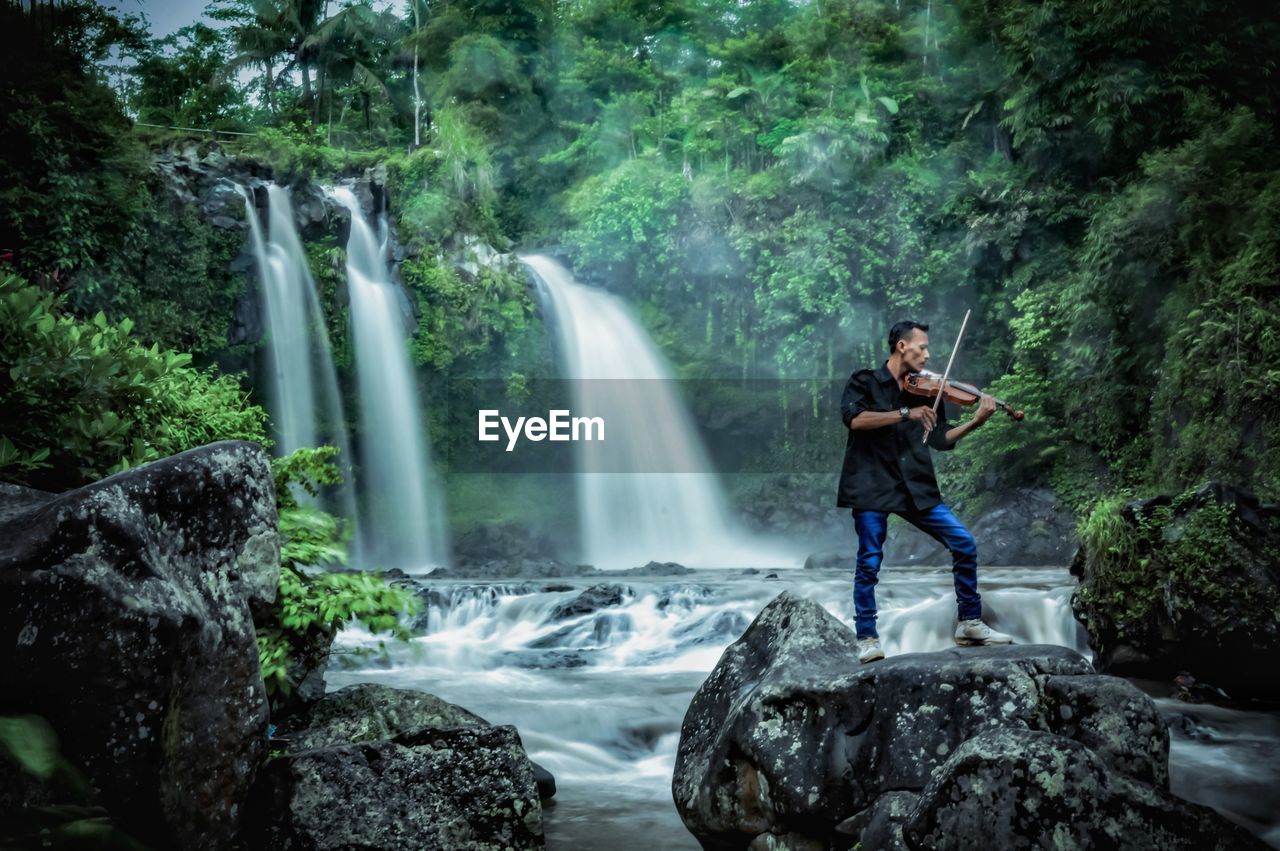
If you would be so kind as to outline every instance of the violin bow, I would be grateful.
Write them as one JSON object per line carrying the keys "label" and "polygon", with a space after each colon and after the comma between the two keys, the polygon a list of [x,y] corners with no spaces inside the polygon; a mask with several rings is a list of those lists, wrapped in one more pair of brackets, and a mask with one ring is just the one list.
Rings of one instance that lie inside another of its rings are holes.
{"label": "violin bow", "polygon": [[[942,401],[945,390],[947,380],[962,338],[964,333],[971,310],[966,310],[962,325],[951,353],[939,387],[939,391],[932,407],[935,414]],[[931,429],[925,429],[922,442],[926,442]]]}

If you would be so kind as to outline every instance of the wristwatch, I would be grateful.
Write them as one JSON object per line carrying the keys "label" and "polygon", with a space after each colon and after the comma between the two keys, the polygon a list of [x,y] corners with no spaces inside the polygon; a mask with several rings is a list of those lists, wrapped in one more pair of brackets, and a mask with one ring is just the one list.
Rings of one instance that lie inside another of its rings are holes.
{"label": "wristwatch", "polygon": [[904,406],[899,409],[900,418],[904,421],[909,418],[909,407]]}

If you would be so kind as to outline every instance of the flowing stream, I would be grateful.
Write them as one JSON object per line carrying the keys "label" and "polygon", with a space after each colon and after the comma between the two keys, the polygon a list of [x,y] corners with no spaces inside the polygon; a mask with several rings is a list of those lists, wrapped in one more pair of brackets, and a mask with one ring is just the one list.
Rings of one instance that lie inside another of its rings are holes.
{"label": "flowing stream", "polygon": [[[851,576],[844,572],[791,569],[778,571],[704,570],[680,577],[634,579],[627,577],[506,582],[418,581],[429,603],[417,619],[421,635],[408,645],[388,645],[388,652],[362,657],[355,651],[376,647],[376,639],[359,629],[343,631],[329,676],[331,690],[363,680],[429,691],[477,712],[491,722],[516,724],[530,757],[555,774],[559,791],[545,813],[549,849],[698,849],[678,818],[669,792],[680,726],[689,702],[728,644],[737,639],[764,605],[784,589],[814,599],[847,624],[852,625]],[[1158,699],[1172,730],[1171,774],[1174,792],[1213,807],[1277,845],[1280,835],[1280,713],[1234,710]],[[1074,579],[1062,568],[984,567],[982,590],[987,621],[1022,643],[1058,644],[1089,654],[1085,635],[1070,611]],[[882,640],[889,655],[951,647],[955,608],[949,568],[891,567],[883,570],[877,592]],[[623,586],[612,604],[578,617],[553,619],[555,608],[600,582]]]}
{"label": "flowing stream", "polygon": [[[737,639],[764,605],[784,589],[814,599],[843,621],[852,625],[851,576],[842,572],[791,569],[769,573],[710,569],[679,577],[634,579],[626,577],[498,583],[420,580],[419,585],[430,603],[418,617],[419,638],[364,658],[356,650],[376,647],[376,639],[359,629],[343,631],[328,679],[331,690],[364,680],[429,691],[472,710],[494,723],[516,724],[530,756],[555,775],[559,791],[546,813],[548,849],[698,849],[674,810],[670,789],[680,725],[690,700],[727,645]],[[1157,704],[1172,726],[1172,789],[1183,797],[1212,806],[1277,845],[1280,835],[1280,713],[1236,710],[1158,699]],[[1062,568],[984,567],[982,590],[987,621],[1022,643],[1058,644],[1088,654],[1085,634],[1070,613],[1073,578]],[[949,569],[893,566],[882,571],[878,594],[882,640],[889,655],[951,647],[955,608]],[[553,619],[555,609],[599,581],[623,586],[612,604],[575,618]]]}

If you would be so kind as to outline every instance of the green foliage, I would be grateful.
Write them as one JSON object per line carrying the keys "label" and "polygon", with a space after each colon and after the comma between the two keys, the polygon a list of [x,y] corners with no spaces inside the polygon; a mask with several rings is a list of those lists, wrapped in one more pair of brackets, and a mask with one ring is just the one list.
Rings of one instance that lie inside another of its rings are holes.
{"label": "green foliage", "polygon": [[520,276],[484,267],[474,280],[465,279],[452,267],[439,264],[434,258],[420,256],[405,262],[402,271],[406,282],[417,295],[421,312],[420,331],[411,342],[414,362],[443,370],[449,368],[456,359],[475,357],[489,350],[496,340],[511,338],[526,328],[532,308]]}
{"label": "green foliage", "polygon": [[6,849],[80,849],[89,848],[125,851],[145,851],[145,847],[115,828],[100,807],[92,807],[96,793],[69,761],[60,754],[57,734],[44,718],[30,715],[0,717],[0,764],[11,763],[6,768],[11,772],[15,766],[24,785],[39,785],[55,803],[20,808],[7,816],[0,828],[0,841]]}
{"label": "green foliage", "polygon": [[[531,309],[514,278],[485,272],[472,281],[445,262],[471,234],[497,246],[552,244],[563,248],[582,276],[626,293],[657,340],[688,375],[829,377],[878,358],[886,325],[907,315],[941,326],[975,308],[957,373],[1028,411],[1021,425],[999,417],[972,436],[941,470],[949,494],[971,500],[1021,484],[1051,485],[1078,513],[1115,488],[1178,490],[1207,476],[1228,478],[1276,499],[1280,480],[1280,336],[1272,328],[1280,264],[1280,174],[1272,161],[1279,104],[1273,79],[1280,24],[1265,6],[1185,0],[1136,8],[1124,0],[925,3],[652,2],[410,4],[400,15],[359,4],[221,0],[214,12],[227,29],[192,28],[164,45],[147,41],[137,24],[82,2],[55,6],[58,28],[41,29],[32,15],[7,7],[3,131],[17,141],[0,158],[10,181],[0,192],[0,247],[17,246],[17,267],[49,289],[66,288],[76,311],[134,318],[143,337],[204,356],[217,354],[238,285],[224,274],[234,235],[215,235],[146,192],[146,162],[106,81],[109,72],[141,116],[242,123],[257,133],[242,146],[284,175],[329,176],[385,163],[409,281],[424,317],[413,357],[433,374],[482,369],[497,377],[528,369]],[[310,248],[340,366],[349,366],[336,245]],[[13,445],[0,457],[35,470],[42,447]],[[113,45],[139,59],[129,72],[106,66]]]}
{"label": "green foliage", "polygon": [[357,170],[374,166],[385,156],[385,152],[377,149],[353,151],[331,145],[325,127],[306,124],[289,124],[278,128],[264,127],[243,145],[242,153],[258,158],[268,163],[281,174],[325,177],[349,170]]}
{"label": "green foliage", "polygon": [[1118,638],[1157,643],[1166,637],[1159,633],[1161,622],[1181,623],[1191,631],[1187,636],[1217,641],[1221,636],[1204,633],[1203,620],[1195,615],[1196,606],[1208,605],[1221,612],[1239,612],[1242,627],[1260,627],[1274,620],[1278,599],[1273,586],[1253,574],[1262,569],[1251,567],[1265,558],[1256,551],[1250,536],[1238,519],[1232,505],[1201,497],[1194,488],[1166,503],[1153,505],[1132,515],[1124,512],[1125,497],[1109,497],[1099,501],[1078,530],[1087,559],[1086,582],[1079,591],[1084,604],[1103,608]]}
{"label": "green foliage", "polygon": [[407,640],[409,634],[401,619],[418,611],[418,600],[411,590],[388,584],[380,575],[357,572],[318,572],[307,568],[346,565],[348,541],[341,521],[307,501],[318,496],[323,486],[340,484],[342,476],[333,460],[339,452],[335,447],[302,448],[273,462],[281,541],[281,580],[275,604],[269,615],[256,624],[260,663],[264,681],[273,700],[287,698],[306,674],[308,665],[317,664],[316,647],[326,647],[336,632],[353,620],[375,633],[389,633],[396,639]]}
{"label": "green foliage", "polygon": [[8,756],[25,771],[41,781],[46,781],[52,778],[58,766],[58,746],[55,732],[44,719],[37,716],[0,716],[0,745],[4,746]]}
{"label": "green foliage", "polygon": [[390,585],[378,575],[363,573],[327,573],[307,574],[290,567],[283,567],[276,608],[270,625],[259,625],[257,631],[261,672],[269,694],[285,698],[296,688],[302,674],[297,663],[318,635],[326,640],[353,620],[376,633],[388,633],[397,640],[406,640],[411,636],[401,619],[417,612],[418,601],[411,591]]}
{"label": "green foliage", "polygon": [[17,270],[31,280],[90,296],[114,275],[128,273],[131,258],[128,247],[142,240],[141,215],[147,206],[145,150],[131,138],[128,123],[98,67],[113,51],[139,48],[145,39],[137,18],[118,18],[97,3],[71,2],[44,6],[6,3],[0,9],[0,103],[0,169],[6,176],[0,187],[0,247],[14,251]]}
{"label": "green foliage", "polygon": [[154,42],[132,69],[138,85],[130,100],[141,123],[192,128],[235,129],[242,127],[245,110],[245,95],[227,80],[221,79],[223,69],[230,59],[229,48],[222,33],[201,23],[196,23]]}
{"label": "green foliage", "polygon": [[687,183],[664,169],[656,160],[628,160],[607,173],[588,178],[571,193],[566,207],[579,224],[564,237],[581,263],[633,270],[638,274],[657,272],[672,261],[681,206],[688,193]]}
{"label": "green foliage", "polygon": [[193,209],[169,195],[166,188],[157,187],[157,195],[144,219],[148,236],[142,247],[136,286],[126,292],[123,282],[115,285],[107,311],[135,318],[137,335],[145,340],[191,353],[196,359],[227,350],[228,327],[245,287],[244,276],[227,271],[243,247],[243,231],[217,228],[200,221]]}
{"label": "green foliage", "polygon": [[[339,448],[332,446],[300,448],[286,456],[273,459],[272,468],[276,491],[277,509],[282,513],[300,508],[297,494],[299,490],[312,498],[319,497],[321,486],[341,484],[342,475],[333,460],[339,453]],[[314,562],[303,561],[304,565]]]}
{"label": "green foliage", "polygon": [[222,439],[242,439],[266,443],[264,411],[250,403],[233,375],[219,376],[190,367],[190,355],[143,346],[131,337],[132,322],[109,323],[101,312],[89,323],[63,313],[60,300],[13,276],[0,277],[0,361],[8,365],[0,380],[0,467],[7,479],[52,490],[76,486],[139,464]]}

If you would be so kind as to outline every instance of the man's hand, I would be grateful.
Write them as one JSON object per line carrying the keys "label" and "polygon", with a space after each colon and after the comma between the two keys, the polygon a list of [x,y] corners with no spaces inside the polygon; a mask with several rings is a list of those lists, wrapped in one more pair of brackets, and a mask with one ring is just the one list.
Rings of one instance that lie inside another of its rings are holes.
{"label": "man's hand", "polygon": [[995,411],[997,406],[995,398],[993,396],[983,393],[980,399],[979,405],[974,417],[974,420],[979,424],[985,423],[992,415]]}
{"label": "man's hand", "polygon": [[935,411],[928,405],[920,405],[910,409],[908,419],[921,424],[927,432],[931,430],[935,427],[937,421],[937,416]]}

